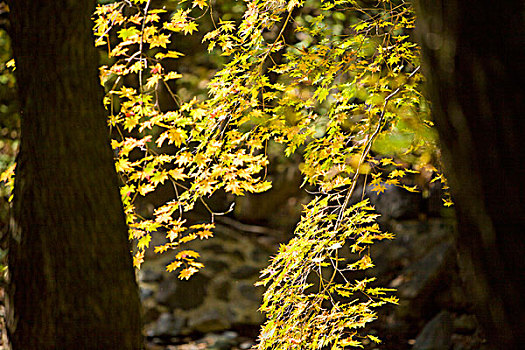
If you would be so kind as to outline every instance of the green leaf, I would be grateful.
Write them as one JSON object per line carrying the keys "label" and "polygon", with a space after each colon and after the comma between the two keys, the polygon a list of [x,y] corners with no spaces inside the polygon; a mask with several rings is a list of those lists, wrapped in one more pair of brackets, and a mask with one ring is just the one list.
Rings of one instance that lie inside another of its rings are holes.
{"label": "green leaf", "polygon": [[118,37],[123,39],[125,41],[132,36],[140,34],[140,32],[137,28],[133,27],[127,27],[129,28],[125,28],[121,29],[118,33]]}

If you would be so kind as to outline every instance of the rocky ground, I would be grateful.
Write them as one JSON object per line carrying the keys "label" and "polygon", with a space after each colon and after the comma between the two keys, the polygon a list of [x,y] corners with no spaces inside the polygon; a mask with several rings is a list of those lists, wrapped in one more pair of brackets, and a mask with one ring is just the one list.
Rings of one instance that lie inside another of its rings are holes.
{"label": "rocky ground", "polygon": [[[263,290],[254,286],[260,270],[265,266],[279,244],[290,237],[280,228],[242,223],[233,218],[226,218],[219,222],[213,239],[193,242],[189,247],[198,251],[206,268],[188,281],[179,281],[175,274],[166,272],[165,267],[173,257],[168,254],[160,255],[150,253],[138,275],[141,297],[144,309],[146,342],[148,350],[187,350],[206,349],[215,350],[248,349],[254,344],[263,316],[258,310]],[[392,187],[386,193],[374,200],[377,209],[382,213],[381,224],[385,229],[398,235],[394,241],[375,244],[372,252],[376,267],[369,272],[379,278],[378,284],[398,289],[399,305],[385,308],[368,331],[382,338],[384,342],[379,348],[386,350],[487,350],[468,296],[464,292],[458,270],[453,242],[454,221],[450,214],[442,210],[439,197],[423,198]],[[160,243],[164,238],[160,233],[151,244]],[[2,331],[1,341],[5,342],[5,332]],[[366,347],[373,350],[373,344]]]}
{"label": "rocky ground", "polygon": [[[392,221],[393,231],[398,233],[397,240],[376,246],[374,254],[377,267],[370,273],[380,277],[380,283],[397,288],[401,305],[386,309],[370,331],[380,336],[384,341],[381,349],[406,349],[451,349],[456,350],[483,349],[483,339],[469,301],[463,290],[456,266],[454,249],[450,237],[451,224],[439,219]],[[262,291],[252,286],[257,277],[258,260],[247,260],[239,254],[234,258],[235,247],[243,248],[244,255],[257,251],[269,253],[255,240],[247,244],[245,235],[241,235],[239,242],[230,241],[222,244],[212,240],[203,244],[199,251],[204,252],[208,249],[214,253],[209,258],[203,252],[203,258],[208,270],[203,272],[202,276],[186,282],[176,280],[173,276],[160,272],[161,261],[150,261],[139,275],[146,320],[146,332],[151,349],[247,349],[253,344],[258,325],[262,320],[262,316],[257,310]],[[230,232],[228,236],[232,237],[236,233]]]}
{"label": "rocky ground", "polygon": [[[440,197],[431,195],[426,198],[391,187],[383,196],[373,198],[378,211],[382,213],[381,226],[398,236],[394,241],[377,244],[373,247],[373,256],[376,267],[369,273],[379,278],[378,284],[397,288],[401,305],[384,309],[369,331],[385,340],[380,348],[388,350],[414,349],[461,350],[487,349],[468,297],[464,292],[458,270],[453,242],[454,222],[451,211],[443,210]],[[206,269],[192,281],[179,281],[172,275],[162,271],[169,258],[150,258],[139,275],[140,286],[146,317],[146,333],[153,349],[218,349],[245,349],[253,343],[263,317],[257,310],[263,290],[253,287],[259,272],[279,244],[290,236],[253,225],[247,225],[228,219],[217,226],[216,237],[208,241],[196,242],[193,248],[201,253]]]}
{"label": "rocky ground", "polygon": [[[416,350],[435,349],[465,350],[486,348],[468,296],[464,293],[458,271],[453,243],[454,221],[449,212],[441,210],[440,198],[425,198],[392,188],[374,201],[382,216],[381,223],[386,230],[397,234],[395,241],[376,244],[373,248],[373,255],[376,266],[369,274],[379,277],[379,284],[397,288],[401,305],[385,309],[369,331],[385,340],[380,348],[390,350],[412,349]],[[192,248],[200,252],[206,267],[200,275],[188,281],[180,281],[162,270],[170,257],[151,257],[138,275],[146,318],[146,332],[151,349],[246,349],[253,343],[263,317],[257,310],[263,291],[252,285],[280,241],[287,239],[286,235],[260,227],[243,224],[229,219],[216,226],[216,236],[212,240],[195,242]]]}

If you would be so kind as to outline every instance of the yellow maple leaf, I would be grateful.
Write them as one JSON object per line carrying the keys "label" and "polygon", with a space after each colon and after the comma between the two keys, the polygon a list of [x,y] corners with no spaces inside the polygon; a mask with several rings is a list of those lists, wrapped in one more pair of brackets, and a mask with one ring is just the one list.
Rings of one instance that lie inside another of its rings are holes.
{"label": "yellow maple leaf", "polygon": [[391,297],[381,297],[381,301],[382,299],[383,301],[397,305],[399,304],[399,300],[398,298],[394,296],[389,296]]}
{"label": "yellow maple leaf", "polygon": [[194,267],[188,267],[190,268],[186,268],[181,271],[178,277],[180,279],[184,279],[188,280],[192,275],[198,271],[198,269]]}
{"label": "yellow maple leaf", "polygon": [[444,198],[442,199],[444,203],[445,208],[446,207],[449,207],[453,205],[454,204],[452,200],[449,198]]}
{"label": "yellow maple leaf", "polygon": [[219,24],[224,32],[233,32],[235,29],[235,22],[233,21],[221,20],[220,19]]}
{"label": "yellow maple leaf", "polygon": [[141,264],[144,262],[144,251],[139,251],[134,255],[133,260],[133,266],[139,269],[140,269]]}
{"label": "yellow maple leaf", "polygon": [[170,131],[165,131],[160,135],[159,136],[155,142],[156,142],[158,148],[159,146],[159,149],[167,138],[168,140],[169,132]]}
{"label": "yellow maple leaf", "polygon": [[197,30],[197,23],[190,21],[185,24],[182,29],[185,34],[191,34],[195,31]]}
{"label": "yellow maple leaf", "polygon": [[196,238],[197,238],[196,234],[193,233],[188,235],[184,237],[183,237],[178,241],[181,243],[186,243],[195,239]]}
{"label": "yellow maple leaf", "polygon": [[385,184],[390,185],[399,185],[399,183],[400,183],[398,179],[387,179],[385,182]]}
{"label": "yellow maple leaf", "polygon": [[171,272],[175,270],[182,265],[182,262],[180,261],[174,261],[166,266],[166,270],[169,272]]}
{"label": "yellow maple leaf", "polygon": [[157,253],[163,253],[167,251],[170,247],[169,243],[164,245],[158,246],[155,247],[154,252]]}
{"label": "yellow maple leaf", "polygon": [[131,231],[132,232],[131,236],[135,239],[139,239],[145,235],[145,231],[136,228],[132,228]]}
{"label": "yellow maple leaf", "polygon": [[120,158],[115,164],[117,172],[122,173],[130,172],[133,171],[132,163],[127,159],[125,158]]}
{"label": "yellow maple leaf", "polygon": [[146,23],[153,22],[158,22],[160,19],[160,15],[159,17],[157,13],[152,13],[147,16],[145,21]]}
{"label": "yellow maple leaf", "polygon": [[194,0],[193,3],[193,7],[197,7],[197,5],[200,9],[204,9],[203,8],[208,6],[207,1],[208,0]]}
{"label": "yellow maple leaf", "polygon": [[204,264],[198,262],[191,261],[188,263],[191,267],[192,266],[196,268],[199,269],[204,267]]}
{"label": "yellow maple leaf", "polygon": [[170,44],[169,35],[161,34],[158,35],[155,35],[150,38],[149,40],[150,48],[159,47],[166,48],[166,46],[169,42]]}
{"label": "yellow maple leaf", "polygon": [[188,137],[186,133],[183,129],[174,128],[169,130],[168,138],[169,140],[169,144],[173,143],[178,147],[182,145],[180,144],[185,143],[185,142],[187,138]]}
{"label": "yellow maple leaf", "polygon": [[372,188],[372,191],[377,192],[377,194],[383,193],[386,189],[385,185],[381,183],[377,184],[376,184],[374,188]]}
{"label": "yellow maple leaf", "polygon": [[114,57],[118,56],[125,55],[129,49],[130,48],[125,47],[118,45],[120,46],[116,46],[109,54],[109,57]]}
{"label": "yellow maple leaf", "polygon": [[230,181],[225,187],[225,191],[228,192],[229,192],[235,195],[243,195],[244,193],[243,189],[241,187],[239,182],[237,181]]}
{"label": "yellow maple leaf", "polygon": [[207,239],[211,237],[213,237],[213,235],[212,231],[208,230],[203,230],[196,233],[200,238],[201,240],[203,239]]}
{"label": "yellow maple leaf", "polygon": [[205,224],[196,224],[189,227],[192,229],[200,229],[205,227]]}
{"label": "yellow maple leaf", "polygon": [[287,5],[287,9],[290,13],[293,9],[293,8],[299,5],[299,1],[297,0],[290,0]]}
{"label": "yellow maple leaf", "polygon": [[146,194],[155,190],[155,186],[151,184],[140,184],[138,188],[139,192],[142,196],[146,195]]}
{"label": "yellow maple leaf", "polygon": [[160,208],[159,208],[154,211],[155,221],[156,222],[160,224],[170,222],[172,219],[172,214],[175,210],[176,208],[172,205],[166,205]]}
{"label": "yellow maple leaf", "polygon": [[412,186],[403,185],[402,187],[408,191],[411,192],[420,192],[416,185]]}
{"label": "yellow maple leaf", "polygon": [[198,224],[190,226],[191,229],[211,229],[215,228],[215,224],[213,223],[201,223],[203,224]]}
{"label": "yellow maple leaf", "polygon": [[168,175],[165,170],[161,170],[163,171],[157,172],[151,177],[151,181],[155,187],[156,186],[160,183],[164,185],[164,181],[168,178]]}
{"label": "yellow maple leaf", "polygon": [[143,250],[149,247],[149,246],[151,239],[151,235],[149,234],[147,234],[140,238],[138,243],[137,246],[138,249]]}
{"label": "yellow maple leaf", "polygon": [[388,176],[391,178],[397,177],[401,177],[405,176],[406,172],[403,170],[396,169],[392,171]]}
{"label": "yellow maple leaf", "polygon": [[174,71],[172,71],[163,77],[164,82],[165,81],[175,79],[179,79],[183,77],[182,74],[178,73]]}
{"label": "yellow maple leaf", "polygon": [[220,33],[221,32],[217,29],[212,31],[211,31],[207,33],[204,36],[202,40],[204,43],[204,41],[213,39],[219,35]]}
{"label": "yellow maple leaf", "polygon": [[359,268],[362,270],[363,270],[374,267],[374,265],[369,255],[364,255],[363,258],[358,261]]}
{"label": "yellow maple leaf", "polygon": [[177,254],[175,258],[178,260],[180,260],[190,258],[199,258],[200,256],[200,254],[198,252],[190,250],[184,250],[177,253]]}
{"label": "yellow maple leaf", "polygon": [[210,181],[206,179],[196,184],[198,185],[197,190],[199,194],[204,195],[209,195],[213,193],[215,189],[215,183],[216,185],[217,181]]}
{"label": "yellow maple leaf", "polygon": [[180,165],[189,164],[191,161],[192,163],[193,158],[192,154],[189,152],[184,152],[180,154],[179,154],[174,162]]}
{"label": "yellow maple leaf", "polygon": [[146,89],[150,89],[157,86],[160,76],[161,75],[155,74],[153,75],[147,79],[147,81],[146,86],[145,84]]}
{"label": "yellow maple leaf", "polygon": [[160,52],[155,55],[155,58],[159,59],[168,58],[178,58],[185,55],[183,53],[176,51],[169,51],[166,53],[162,53]]}
{"label": "yellow maple leaf", "polygon": [[184,169],[182,168],[176,168],[169,170],[168,173],[175,181],[182,180],[183,180],[188,177],[184,172]]}
{"label": "yellow maple leaf", "polygon": [[181,226],[178,226],[171,228],[166,237],[167,238],[172,242],[178,237],[179,233],[183,232],[186,228]]}

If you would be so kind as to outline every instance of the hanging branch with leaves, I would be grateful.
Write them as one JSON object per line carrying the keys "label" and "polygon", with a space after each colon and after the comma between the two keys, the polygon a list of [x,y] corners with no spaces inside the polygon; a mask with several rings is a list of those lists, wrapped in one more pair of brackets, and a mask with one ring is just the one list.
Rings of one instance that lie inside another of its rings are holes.
{"label": "hanging branch with leaves", "polygon": [[[175,259],[166,268],[185,280],[202,268],[198,252],[183,248],[191,240],[212,238],[215,215],[225,215],[211,209],[207,199],[219,190],[235,196],[266,191],[272,186],[266,177],[268,143],[282,143],[285,156],[300,154],[303,186],[314,195],[296,228],[294,238],[283,246],[262,274],[260,284],[267,288],[261,310],[268,315],[259,339],[257,349],[314,349],[329,345],[334,349],[361,347],[364,337],[379,343],[375,336],[358,333],[361,328],[376,318],[375,309],[387,303],[398,303],[391,289],[372,286],[375,278],[357,278],[355,273],[373,267],[369,248],[376,241],[394,238],[392,234],[381,231],[376,221],[378,215],[365,197],[366,187],[379,194],[389,186],[398,186],[410,191],[418,191],[410,177],[421,170],[436,173],[431,161],[437,157],[428,103],[420,92],[423,79],[419,71],[419,48],[410,39],[415,20],[410,2],[381,0],[363,5],[359,1],[299,0],[245,0],[242,19],[222,18],[209,2],[202,0],[170,2],[170,8],[155,8],[150,0],[124,0],[98,6],[94,16],[95,44],[108,52],[109,62],[100,68],[101,83],[106,87],[107,94],[104,100],[112,133],[116,167],[122,181],[121,191],[131,238],[136,241],[134,264],[139,269],[154,232],[165,232],[167,243],[153,248],[157,254],[176,249]],[[199,21],[211,22],[211,29],[201,35],[211,57],[221,57],[225,63],[209,81],[207,99],[182,97],[176,83],[185,76],[167,68],[169,60],[179,60],[185,55],[177,49],[177,40],[198,33]],[[150,218],[141,214],[135,205],[138,198],[146,196],[165,184],[172,185],[174,198],[155,208]],[[186,216],[199,202],[210,212],[210,222],[187,226]],[[177,108],[166,112],[159,106],[160,93],[168,94]],[[358,185],[364,187],[361,196],[354,194]],[[437,173],[433,180],[445,180]]]}

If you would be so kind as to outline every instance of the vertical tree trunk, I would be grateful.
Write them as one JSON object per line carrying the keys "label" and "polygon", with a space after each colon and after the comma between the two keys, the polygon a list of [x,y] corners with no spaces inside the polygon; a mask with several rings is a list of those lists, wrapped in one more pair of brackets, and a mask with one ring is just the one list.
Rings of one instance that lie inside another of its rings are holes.
{"label": "vertical tree trunk", "polygon": [[524,23],[524,2],[517,0],[496,2],[485,0],[473,2],[457,1],[420,0],[419,5],[418,34],[420,38],[436,124],[440,135],[443,157],[456,206],[458,221],[457,244],[460,264],[464,273],[467,289],[476,306],[478,318],[484,327],[487,338],[496,349],[519,349],[525,344],[525,167],[525,134],[523,68],[525,28]]}
{"label": "vertical tree trunk", "polygon": [[131,260],[126,228],[101,100],[102,94],[97,71],[97,53],[93,46],[90,19],[96,0],[15,0],[10,2],[13,49],[17,67],[16,71],[22,114],[22,134],[17,166],[9,251],[8,326],[13,349],[141,349],[140,305]]}

